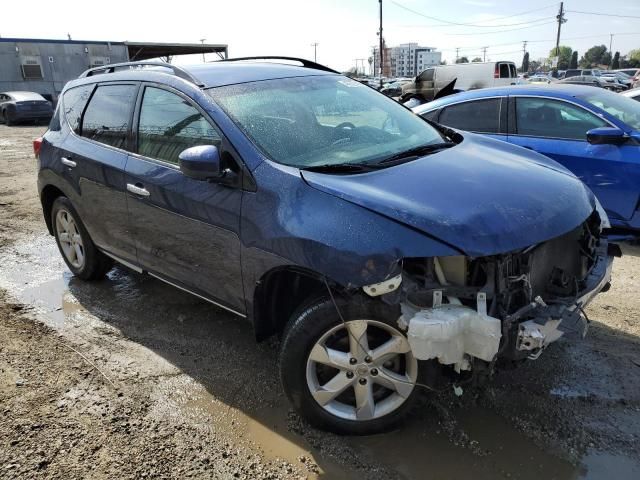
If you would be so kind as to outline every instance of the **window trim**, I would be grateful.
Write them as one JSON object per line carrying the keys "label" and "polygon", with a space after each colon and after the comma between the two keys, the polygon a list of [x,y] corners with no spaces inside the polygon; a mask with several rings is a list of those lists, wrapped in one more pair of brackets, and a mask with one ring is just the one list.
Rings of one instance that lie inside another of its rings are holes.
{"label": "window trim", "polygon": [[[222,131],[207,112],[202,108],[190,97],[183,92],[167,85],[154,82],[141,82],[134,108],[134,113],[132,121],[131,135],[132,147],[129,154],[135,158],[167,167],[180,171],[180,166],[163,160],[150,157],[138,153],[138,130],[143,99],[145,90],[149,87],[167,91],[180,97],[201,113],[205,119],[218,134],[221,140],[221,145],[226,142],[226,138]],[[233,149],[230,149],[233,153],[234,160],[238,161],[239,155],[237,155]],[[242,169],[246,168],[245,164],[241,161],[239,167]]]}
{"label": "window trim", "polygon": [[[439,107],[421,113],[420,116],[429,113],[434,110],[440,110],[437,117],[437,123],[440,123],[440,117],[445,109],[457,105],[477,101],[497,99],[500,101],[498,116],[498,132],[482,132],[470,130],[467,132],[485,135],[507,135],[508,133],[506,125],[503,125],[504,121],[504,116],[503,112],[507,98],[506,96],[500,95],[492,95],[494,96],[480,97],[469,99],[465,99],[448,104],[439,106]],[[458,127],[449,127],[453,129]]]}
{"label": "window trim", "polygon": [[547,137],[532,135],[525,135],[517,133],[516,108],[516,98],[531,98],[544,99],[567,103],[587,111],[607,123],[612,127],[619,128],[601,114],[596,111],[582,105],[576,102],[567,99],[544,95],[523,94],[509,95],[509,130],[513,132],[507,134],[510,136],[528,138],[538,138],[548,140],[579,141],[587,142],[586,133],[584,139],[580,140],[574,138],[556,137]]}
{"label": "window trim", "polygon": [[[110,82],[104,82],[88,83],[76,86],[79,87],[86,85],[93,85],[93,89],[81,115],[80,123],[81,127],[84,120],[84,115],[86,110],[99,86],[118,85],[132,85],[136,87],[136,97],[139,93],[140,87],[140,82],[134,81],[112,81]],[[93,144],[119,152],[127,154],[132,154],[128,149],[123,149],[88,138],[77,134],[68,123],[65,114],[65,121],[70,130],[70,134],[81,140],[89,142]],[[131,132],[131,124],[133,111],[133,107],[130,112],[129,121],[129,125],[125,145],[128,148],[130,144]],[[64,106],[64,96],[63,98],[63,108]]]}

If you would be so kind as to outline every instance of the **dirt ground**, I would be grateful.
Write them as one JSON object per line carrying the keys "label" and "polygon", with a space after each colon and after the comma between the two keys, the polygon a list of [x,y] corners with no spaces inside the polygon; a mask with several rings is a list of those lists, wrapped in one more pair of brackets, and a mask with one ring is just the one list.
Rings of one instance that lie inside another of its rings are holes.
{"label": "dirt ground", "polygon": [[625,246],[625,256],[615,262],[612,290],[599,296],[587,310],[592,325],[584,342],[561,341],[549,348],[539,359],[514,370],[500,372],[489,387],[482,390],[466,389],[460,398],[448,391],[437,395],[425,391],[409,423],[395,433],[362,438],[341,437],[312,429],[289,408],[278,381],[276,359],[277,341],[256,344],[249,325],[214,307],[159,281],[116,267],[103,282],[83,283],[67,271],[43,223],[35,183],[36,164],[30,141],[45,130],[43,126],[0,127],[0,478],[374,478],[521,479],[640,478],[640,301],[638,297],[640,248]]}

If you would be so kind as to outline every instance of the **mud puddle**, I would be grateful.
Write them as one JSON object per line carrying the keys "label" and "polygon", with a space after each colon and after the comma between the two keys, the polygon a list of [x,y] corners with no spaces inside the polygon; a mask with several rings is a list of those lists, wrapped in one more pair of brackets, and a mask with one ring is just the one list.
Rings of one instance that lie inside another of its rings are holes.
{"label": "mud puddle", "polygon": [[[116,267],[103,282],[85,283],[74,278],[65,268],[52,238],[42,234],[17,242],[0,254],[0,286],[21,302],[34,308],[41,320],[70,338],[89,346],[105,372],[116,379],[137,379],[129,388],[148,388],[153,407],[150,414],[174,423],[186,422],[197,427],[228,433],[231,449],[234,443],[251,446],[269,459],[288,462],[307,472],[308,478],[468,478],[470,472],[478,479],[510,478],[525,479],[554,479],[602,478],[605,474],[618,478],[640,478],[638,464],[633,460],[592,450],[577,467],[535,446],[528,438],[488,408],[457,408],[453,413],[425,400],[425,406],[402,430],[382,435],[357,438],[339,437],[312,429],[291,412],[280,388],[276,364],[277,344],[256,344],[249,325],[191,296],[151,278]],[[558,387],[551,395],[559,397],[581,397],[581,392]]]}

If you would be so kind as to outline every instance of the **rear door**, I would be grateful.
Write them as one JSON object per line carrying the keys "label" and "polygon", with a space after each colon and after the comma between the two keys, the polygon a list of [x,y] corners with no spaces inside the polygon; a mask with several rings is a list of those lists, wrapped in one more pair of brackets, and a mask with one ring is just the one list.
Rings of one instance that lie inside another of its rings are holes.
{"label": "rear door", "polygon": [[511,62],[497,62],[495,68],[493,85],[498,86],[515,85],[517,81],[517,73],[515,65]]}
{"label": "rear door", "polygon": [[244,294],[241,280],[239,227],[242,192],[240,185],[229,185],[192,179],[183,175],[179,168],[178,156],[185,149],[198,145],[214,145],[218,147],[225,166],[239,172],[239,160],[226,140],[204,111],[182,92],[159,85],[145,84],[138,98],[135,125],[137,141],[135,151],[128,160],[126,171],[130,222],[135,229],[138,263],[150,273],[181,288],[186,289],[237,313],[244,314]]}
{"label": "rear door", "polygon": [[72,201],[95,244],[104,250],[130,262],[135,262],[136,257],[133,239],[128,227],[124,174],[128,154],[127,150],[130,139],[130,128],[133,110],[139,85],[135,83],[103,83],[80,86],[67,90],[63,98],[63,112],[71,130],[56,151],[64,176],[74,189]]}
{"label": "rear door", "polygon": [[609,215],[614,219],[628,220],[632,217],[639,199],[640,170],[626,162],[624,148],[637,148],[612,145],[591,145],[586,140],[586,132],[594,128],[611,126],[607,121],[579,105],[558,99],[521,96],[509,98],[509,142],[541,153],[561,163],[587,184],[598,198]]}

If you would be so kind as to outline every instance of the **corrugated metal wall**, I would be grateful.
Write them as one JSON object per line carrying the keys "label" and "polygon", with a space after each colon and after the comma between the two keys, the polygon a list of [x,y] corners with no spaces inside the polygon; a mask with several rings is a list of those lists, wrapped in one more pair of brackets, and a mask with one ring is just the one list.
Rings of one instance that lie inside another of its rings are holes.
{"label": "corrugated metal wall", "polygon": [[[86,69],[99,64],[115,63],[128,61],[127,46],[119,44],[66,43],[22,42],[14,42],[0,41],[0,91],[24,90],[36,92],[55,102],[66,82],[76,77]],[[42,79],[25,79],[22,65],[32,65],[26,69],[28,74],[33,74],[37,76],[38,68],[34,66],[39,64]]]}

